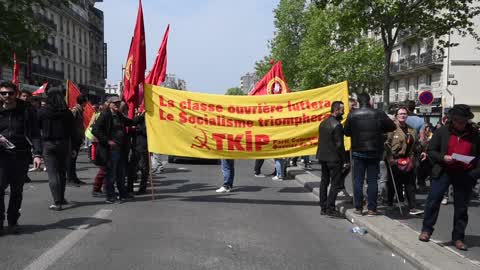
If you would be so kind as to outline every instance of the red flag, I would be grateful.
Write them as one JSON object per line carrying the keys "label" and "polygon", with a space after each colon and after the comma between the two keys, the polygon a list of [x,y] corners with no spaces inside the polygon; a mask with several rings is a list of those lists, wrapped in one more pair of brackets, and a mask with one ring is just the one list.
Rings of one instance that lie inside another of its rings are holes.
{"label": "red flag", "polygon": [[129,108],[129,118],[133,117],[135,108],[139,106],[140,89],[143,89],[142,85],[145,79],[146,61],[145,36],[143,18],[142,2],[139,0],[139,6],[134,34],[131,44],[125,69],[123,97]]}
{"label": "red flag", "polygon": [[145,83],[156,85],[160,85],[164,82],[166,74],[167,60],[167,45],[170,25],[168,25],[163,38],[162,42],[155,60],[154,66],[148,75],[145,80]]}
{"label": "red flag", "polygon": [[34,96],[37,96],[45,93],[46,89],[48,85],[48,82],[45,82],[44,84],[31,94]]}
{"label": "red flag", "polygon": [[19,80],[18,82],[19,70],[19,66],[17,62],[16,53],[15,51],[13,54],[13,63],[14,61],[13,70],[13,74],[12,83],[18,86]]}
{"label": "red flag", "polygon": [[87,102],[87,103],[83,110],[84,122],[83,122],[85,130],[86,129],[87,129],[89,125],[91,120],[95,113],[95,109],[94,108],[90,102]]}
{"label": "red flag", "polygon": [[69,109],[73,109],[77,103],[77,98],[81,93],[77,86],[71,81],[69,80],[67,80],[67,84],[66,97],[67,104]]}
{"label": "red flag", "polygon": [[290,92],[283,73],[281,61],[279,61],[274,65],[273,65],[271,69],[255,86],[249,93],[249,95],[258,95],[275,94],[279,94],[286,93]]}
{"label": "red flag", "polygon": [[[81,93],[77,86],[71,81],[67,79],[67,93],[66,91],[67,103],[69,109],[73,109],[77,103],[77,97],[82,94]],[[91,119],[94,115],[95,114],[95,110],[89,101],[83,109],[84,122],[83,122],[85,130],[87,128],[89,124]]]}

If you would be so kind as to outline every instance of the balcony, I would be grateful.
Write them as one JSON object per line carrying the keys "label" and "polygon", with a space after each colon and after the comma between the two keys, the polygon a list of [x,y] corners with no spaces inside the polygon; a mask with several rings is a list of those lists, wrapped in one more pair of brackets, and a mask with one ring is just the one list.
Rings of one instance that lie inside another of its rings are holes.
{"label": "balcony", "polygon": [[57,29],[57,25],[54,21],[47,17],[43,15],[39,14],[35,14],[34,18],[36,22],[37,22],[46,26],[47,26],[56,31]]}
{"label": "balcony", "polygon": [[434,69],[443,66],[443,62],[444,56],[440,51],[432,50],[423,53],[418,56],[414,55],[409,56],[406,58],[401,58],[398,62],[394,62],[390,64],[390,72],[392,75],[408,73],[413,72],[424,69]]}
{"label": "balcony", "polygon": [[58,71],[43,67],[41,65],[37,64],[32,64],[32,72],[37,74],[38,75],[52,78],[62,80],[64,79],[64,72],[60,71]]}
{"label": "balcony", "polygon": [[44,50],[50,52],[54,54],[58,54],[58,48],[54,45],[47,43],[44,46]]}

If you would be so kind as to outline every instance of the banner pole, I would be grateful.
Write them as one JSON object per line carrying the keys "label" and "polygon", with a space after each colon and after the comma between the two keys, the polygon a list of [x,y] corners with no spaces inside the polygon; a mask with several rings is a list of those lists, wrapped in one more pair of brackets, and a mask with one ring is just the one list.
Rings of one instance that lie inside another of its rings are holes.
{"label": "banner pole", "polygon": [[152,163],[151,159],[152,157],[151,152],[148,152],[148,156],[149,172],[149,178],[151,186],[152,203],[155,199],[154,190],[153,178],[152,173]]}

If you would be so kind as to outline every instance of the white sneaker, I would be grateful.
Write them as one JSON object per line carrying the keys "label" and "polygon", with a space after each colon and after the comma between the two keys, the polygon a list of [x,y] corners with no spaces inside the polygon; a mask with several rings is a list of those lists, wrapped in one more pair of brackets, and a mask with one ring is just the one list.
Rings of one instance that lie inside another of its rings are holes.
{"label": "white sneaker", "polygon": [[227,187],[222,186],[223,187],[221,187],[215,191],[217,192],[215,193],[227,193],[231,191],[231,189]]}
{"label": "white sneaker", "polygon": [[263,174],[254,174],[255,177],[260,178],[264,178],[267,177]]}
{"label": "white sneaker", "polygon": [[47,171],[47,167],[45,167],[44,166],[43,171]]}
{"label": "white sneaker", "polygon": [[281,177],[275,176],[271,178],[273,179],[271,180],[278,181],[283,181],[283,178]]}
{"label": "white sneaker", "polygon": [[441,202],[442,205],[447,205],[448,203],[448,198],[444,197]]}
{"label": "white sneaker", "polygon": [[410,209],[409,214],[413,215],[417,215],[425,213],[423,212],[425,211],[421,210],[413,208],[414,209]]}

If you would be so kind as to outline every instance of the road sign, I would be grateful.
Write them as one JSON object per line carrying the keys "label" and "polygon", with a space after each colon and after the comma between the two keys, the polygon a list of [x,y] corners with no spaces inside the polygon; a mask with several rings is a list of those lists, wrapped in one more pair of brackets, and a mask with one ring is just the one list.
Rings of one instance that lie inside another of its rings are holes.
{"label": "road sign", "polygon": [[428,106],[422,105],[424,106],[420,106],[419,109],[419,113],[424,114],[430,114],[432,111],[432,106]]}
{"label": "road sign", "polygon": [[434,98],[433,94],[432,92],[428,90],[423,90],[425,91],[421,91],[418,95],[418,99],[420,103],[420,104],[425,105],[429,105],[433,102]]}

